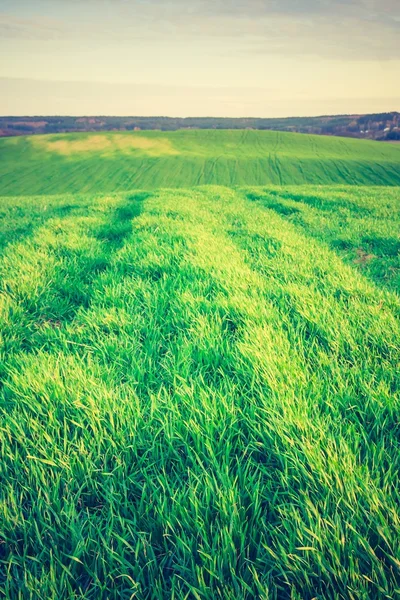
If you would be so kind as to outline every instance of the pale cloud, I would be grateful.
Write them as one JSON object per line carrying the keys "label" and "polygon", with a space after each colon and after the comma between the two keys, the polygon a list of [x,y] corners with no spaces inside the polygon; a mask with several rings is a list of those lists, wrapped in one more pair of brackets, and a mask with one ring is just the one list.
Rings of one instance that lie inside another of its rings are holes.
{"label": "pale cloud", "polygon": [[65,29],[61,20],[51,19],[45,16],[28,18],[6,13],[0,13],[0,38],[44,40],[54,39],[61,35]]}
{"label": "pale cloud", "polygon": [[[26,15],[7,13],[0,14],[0,38],[80,41],[90,40],[127,41],[144,40],[160,43],[174,37],[173,43],[189,43],[198,39],[230,39],[237,44],[231,45],[230,52],[242,52],[246,45],[252,51],[289,54],[298,53],[329,57],[385,60],[400,57],[400,2],[396,0],[260,0],[175,0],[168,2],[164,0],[59,0],[42,0],[37,2],[35,12],[29,16],[29,4],[23,0],[15,0],[13,7]],[[53,19],[42,15],[53,14]]]}

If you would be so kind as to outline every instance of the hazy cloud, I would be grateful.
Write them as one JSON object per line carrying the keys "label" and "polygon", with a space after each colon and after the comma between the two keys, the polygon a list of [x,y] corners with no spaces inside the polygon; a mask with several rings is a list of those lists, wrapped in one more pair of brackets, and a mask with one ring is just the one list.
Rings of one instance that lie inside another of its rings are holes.
{"label": "hazy cloud", "polygon": [[32,4],[22,0],[15,0],[13,6],[14,13],[0,12],[0,38],[50,41],[55,40],[75,41],[105,40],[109,42],[142,40],[161,44],[173,36],[175,42],[189,44],[197,39],[218,39],[231,38],[235,43],[230,51],[241,53],[247,48],[249,52],[317,55],[318,57],[366,60],[375,59],[382,60],[400,58],[400,2],[396,0],[214,0],[140,0],[51,0],[38,0],[32,13]]}
{"label": "hazy cloud", "polygon": [[0,13],[0,38],[43,40],[54,39],[62,34],[65,29],[61,21],[54,19],[50,19],[44,16],[27,18],[22,17],[5,13]]}

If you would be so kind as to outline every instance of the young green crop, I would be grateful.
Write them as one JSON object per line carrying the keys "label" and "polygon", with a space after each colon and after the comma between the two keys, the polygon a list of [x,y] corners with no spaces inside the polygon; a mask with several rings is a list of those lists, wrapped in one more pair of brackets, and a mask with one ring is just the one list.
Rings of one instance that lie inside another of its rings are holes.
{"label": "young green crop", "polygon": [[9,196],[43,194],[113,193],[135,189],[180,188],[209,184],[235,186],[276,184],[281,185],[342,184],[363,185],[400,185],[400,145],[342,138],[295,134],[270,131],[196,131],[181,131],[171,132],[129,132],[36,136],[0,139],[0,194]]}
{"label": "young green crop", "polygon": [[353,187],[350,193],[348,188],[319,186],[313,189],[297,186],[285,188],[250,189],[245,193],[248,199],[259,202],[265,207],[274,211],[300,228],[306,234],[325,242],[347,262],[357,267],[366,275],[380,285],[396,291],[400,291],[400,212],[398,188],[367,187]]}
{"label": "young green crop", "polygon": [[[0,591],[6,598],[155,599],[347,599],[396,598],[400,589],[399,484],[399,301],[393,275],[382,277],[357,259],[357,248],[373,253],[365,239],[387,239],[377,259],[385,273],[396,267],[391,251],[399,224],[399,189],[313,188],[254,188],[235,191],[220,187],[88,196],[53,196],[2,200],[5,232],[0,266],[1,298],[0,561]],[[338,238],[350,243],[356,254],[336,242]],[[25,227],[31,208],[34,212],[31,228]]]}

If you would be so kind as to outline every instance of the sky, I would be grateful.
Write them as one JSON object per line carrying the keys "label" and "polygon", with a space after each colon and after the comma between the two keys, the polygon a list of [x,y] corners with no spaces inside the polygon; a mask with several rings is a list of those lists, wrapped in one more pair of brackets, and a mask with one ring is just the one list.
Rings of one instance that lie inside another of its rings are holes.
{"label": "sky", "polygon": [[0,115],[152,115],[183,116],[275,117],[378,112],[400,110],[400,0],[0,0]]}

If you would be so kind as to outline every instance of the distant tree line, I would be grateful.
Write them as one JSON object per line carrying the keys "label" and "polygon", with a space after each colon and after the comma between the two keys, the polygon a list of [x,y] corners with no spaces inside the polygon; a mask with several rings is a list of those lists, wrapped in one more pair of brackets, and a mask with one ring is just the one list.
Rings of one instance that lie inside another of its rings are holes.
{"label": "distant tree line", "polygon": [[339,136],[381,140],[400,140],[400,113],[394,112],[377,114],[363,115],[347,115],[312,117],[270,118],[221,118],[205,117],[177,118],[159,116],[151,117],[115,117],[111,116],[81,117],[56,116],[52,117],[45,116],[27,117],[0,117],[0,136],[80,132],[152,130],[169,131],[183,129],[248,129],[271,130]]}

